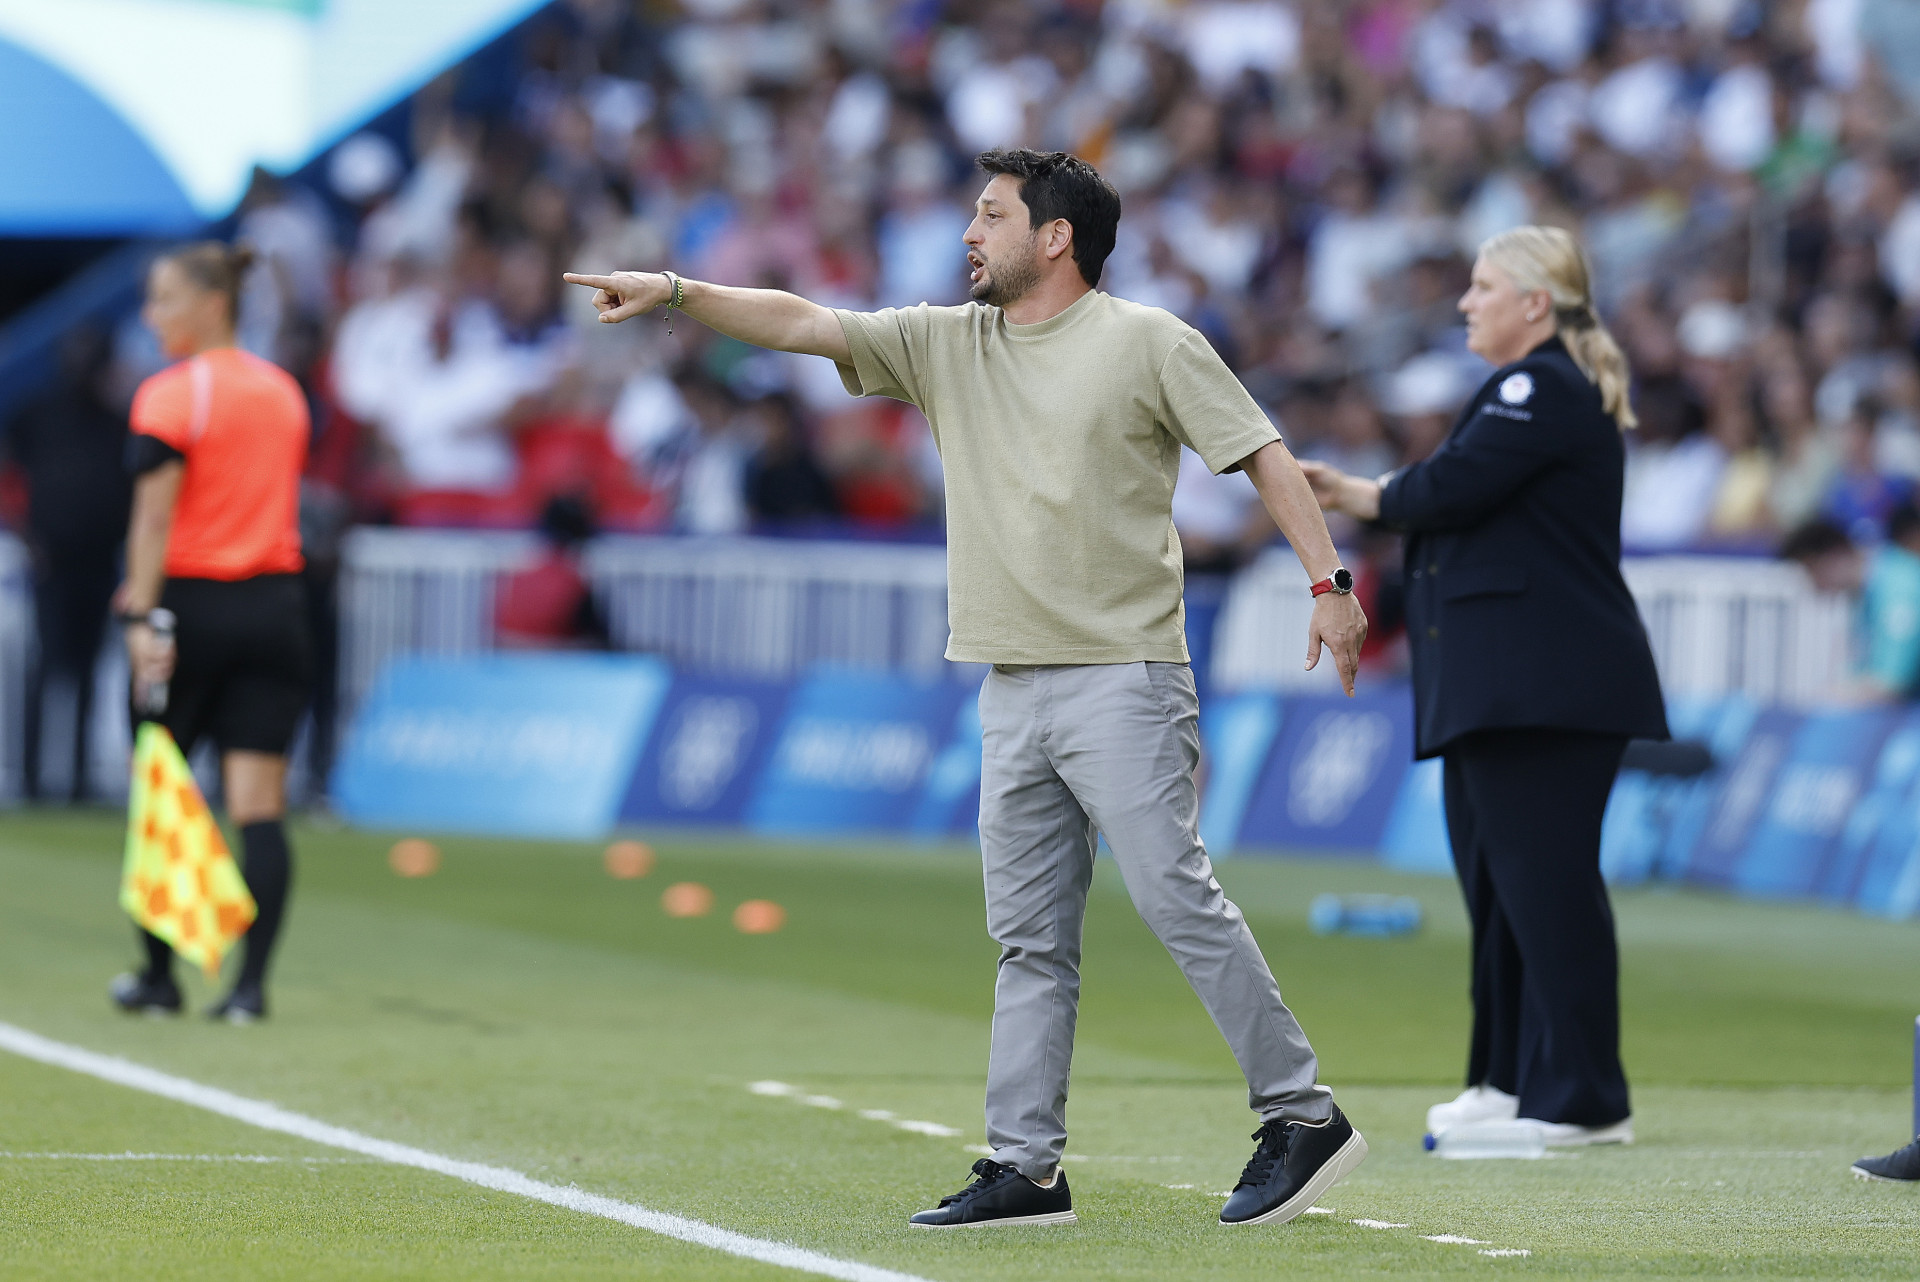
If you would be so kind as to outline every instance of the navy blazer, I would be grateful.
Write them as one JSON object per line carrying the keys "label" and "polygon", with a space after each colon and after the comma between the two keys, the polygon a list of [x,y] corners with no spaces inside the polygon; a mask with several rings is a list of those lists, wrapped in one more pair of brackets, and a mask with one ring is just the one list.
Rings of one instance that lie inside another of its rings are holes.
{"label": "navy blazer", "polygon": [[1381,490],[1379,523],[1406,533],[1406,612],[1416,708],[1416,757],[1436,756],[1461,735],[1490,728],[1555,728],[1659,739],[1668,735],[1660,687],[1644,626],[1620,570],[1620,524],[1625,459],[1621,431],[1603,409],[1601,397],[1556,336],[1492,375],[1464,408],[1444,443],[1428,459],[1393,473]]}

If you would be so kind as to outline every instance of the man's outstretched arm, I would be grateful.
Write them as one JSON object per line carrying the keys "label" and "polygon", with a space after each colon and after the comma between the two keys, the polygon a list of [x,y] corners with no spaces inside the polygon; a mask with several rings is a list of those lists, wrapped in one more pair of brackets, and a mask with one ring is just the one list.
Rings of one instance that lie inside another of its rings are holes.
{"label": "man's outstretched arm", "polygon": [[[852,364],[852,354],[839,320],[832,310],[785,291],[714,285],[681,277],[681,311],[711,328],[734,339],[762,348],[823,356],[842,364]],[[593,301],[603,323],[618,322],[665,305],[671,293],[671,282],[664,273],[618,272],[607,275],[566,273],[566,282],[595,289]]]}

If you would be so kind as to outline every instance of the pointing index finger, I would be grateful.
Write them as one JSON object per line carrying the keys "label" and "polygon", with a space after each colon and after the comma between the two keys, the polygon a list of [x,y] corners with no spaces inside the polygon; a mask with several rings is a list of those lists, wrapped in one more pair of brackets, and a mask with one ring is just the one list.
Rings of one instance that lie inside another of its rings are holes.
{"label": "pointing index finger", "polygon": [[569,283],[605,290],[611,290],[614,284],[613,277],[606,275],[583,274],[570,272],[563,274],[563,280]]}

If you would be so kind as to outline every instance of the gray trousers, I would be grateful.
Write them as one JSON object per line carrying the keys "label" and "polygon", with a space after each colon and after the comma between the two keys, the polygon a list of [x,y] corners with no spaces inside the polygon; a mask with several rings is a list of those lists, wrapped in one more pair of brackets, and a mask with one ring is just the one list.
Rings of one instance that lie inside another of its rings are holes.
{"label": "gray trousers", "polygon": [[1065,1147],[1065,1110],[1077,1013],[1083,919],[1094,862],[1096,829],[1104,835],[1139,914],[1169,951],[1228,1043],[1248,1082],[1250,1105],[1266,1120],[1321,1122],[1331,1116],[1332,1094],[1316,1084],[1317,1060],[1237,907],[1224,896],[1197,832],[1198,703],[1189,666],[1137,662],[1128,664],[1021,667],[995,665],[980,694],[983,758],[980,825],[989,931],[1000,947],[986,1102],[987,1139],[995,1160],[1042,1181],[1056,1168]]}

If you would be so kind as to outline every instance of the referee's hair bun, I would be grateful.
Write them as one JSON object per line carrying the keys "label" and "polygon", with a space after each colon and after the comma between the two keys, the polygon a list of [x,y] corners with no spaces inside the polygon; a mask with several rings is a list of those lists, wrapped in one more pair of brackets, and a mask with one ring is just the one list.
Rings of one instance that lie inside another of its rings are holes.
{"label": "referee's hair bun", "polygon": [[227,295],[231,314],[237,315],[240,292],[247,273],[256,261],[258,253],[251,244],[209,240],[182,245],[163,255],[161,261],[171,263],[201,290]]}

